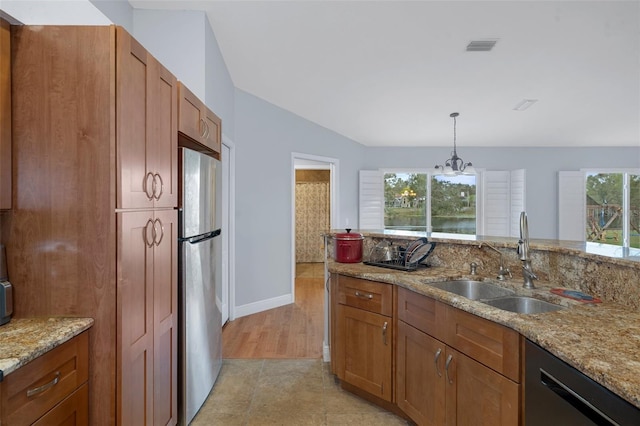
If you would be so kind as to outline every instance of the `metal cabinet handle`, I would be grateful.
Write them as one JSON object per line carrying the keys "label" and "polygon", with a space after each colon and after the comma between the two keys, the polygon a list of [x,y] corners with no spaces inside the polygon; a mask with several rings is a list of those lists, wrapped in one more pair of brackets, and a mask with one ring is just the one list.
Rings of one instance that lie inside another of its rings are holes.
{"label": "metal cabinet handle", "polygon": [[447,358],[445,365],[445,368],[447,380],[450,383],[448,384],[453,384],[453,382],[450,377],[449,374],[449,367],[453,359],[453,356],[451,355],[450,354]]}
{"label": "metal cabinet handle", "polygon": [[204,124],[205,126],[205,131],[204,138],[207,139],[208,139],[210,134],[210,130],[208,124],[205,120]]}
{"label": "metal cabinet handle", "polygon": [[366,299],[370,300],[373,299],[373,295],[371,294],[365,294],[358,292],[360,291],[355,291],[355,296]]}
{"label": "metal cabinet handle", "polygon": [[[154,220],[153,231],[154,229],[154,242],[156,246],[159,246],[164,236],[164,229],[163,224],[159,218],[158,218]],[[156,242],[156,235],[157,237],[156,225],[158,224],[159,224],[160,230],[160,237]]]}
{"label": "metal cabinet handle", "polygon": [[[149,173],[146,173],[143,179],[143,190],[145,193],[148,199],[151,200],[154,198],[154,194],[155,190],[154,188],[155,184],[155,180],[154,176],[151,172],[147,172]],[[148,186],[149,177],[151,177],[152,183],[151,194],[149,191],[149,184]]]}
{"label": "metal cabinet handle", "polygon": [[[163,193],[163,181],[160,174],[156,172],[153,176],[153,195],[156,200],[159,200]],[[156,187],[157,189],[156,181],[156,177],[159,181],[160,185],[160,190],[158,194],[156,196]]]}
{"label": "metal cabinet handle", "polygon": [[60,378],[60,371],[57,371],[53,380],[41,386],[30,389],[28,389],[26,393],[29,398],[33,396],[37,395],[45,391],[54,386],[59,382]]}
{"label": "metal cabinet handle", "polygon": [[204,138],[206,138],[205,133],[206,135],[206,123],[204,119],[202,118],[200,118],[200,136]]}
{"label": "metal cabinet handle", "polygon": [[441,356],[442,350],[443,349],[439,348],[438,349],[435,354],[434,361],[437,375],[439,376],[437,377],[442,377],[442,375],[440,371],[439,372],[438,363],[439,357]]}
{"label": "metal cabinet handle", "polygon": [[386,345],[387,345],[387,334],[388,322],[385,321],[383,325],[382,330],[383,344]]}
{"label": "metal cabinet handle", "polygon": [[[155,231],[153,228],[153,223],[152,219],[148,219],[148,220],[143,229],[143,240],[146,246],[149,248],[153,247],[155,240]],[[149,227],[149,225],[152,225],[152,240],[150,241],[148,237]]]}

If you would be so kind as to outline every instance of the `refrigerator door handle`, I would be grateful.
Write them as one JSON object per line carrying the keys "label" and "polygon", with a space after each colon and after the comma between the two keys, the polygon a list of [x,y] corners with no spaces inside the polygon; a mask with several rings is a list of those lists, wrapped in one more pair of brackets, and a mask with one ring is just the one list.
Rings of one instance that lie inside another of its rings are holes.
{"label": "refrigerator door handle", "polygon": [[178,238],[180,242],[188,242],[191,244],[196,244],[213,238],[220,235],[221,233],[221,229],[218,229],[213,231],[193,237]]}

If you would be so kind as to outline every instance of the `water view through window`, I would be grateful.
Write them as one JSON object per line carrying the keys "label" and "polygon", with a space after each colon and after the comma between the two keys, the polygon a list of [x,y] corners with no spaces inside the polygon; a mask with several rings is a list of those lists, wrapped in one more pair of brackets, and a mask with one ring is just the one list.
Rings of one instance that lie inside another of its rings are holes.
{"label": "water view through window", "polygon": [[[430,176],[425,173],[388,173],[384,175],[385,191],[385,213],[384,217],[385,229],[408,230],[426,232],[429,228],[433,232],[439,232],[459,234],[476,234],[476,176],[446,176],[438,175]],[[427,209],[430,205],[430,211],[431,223],[428,223]],[[430,179],[430,189],[427,183],[427,179]]]}

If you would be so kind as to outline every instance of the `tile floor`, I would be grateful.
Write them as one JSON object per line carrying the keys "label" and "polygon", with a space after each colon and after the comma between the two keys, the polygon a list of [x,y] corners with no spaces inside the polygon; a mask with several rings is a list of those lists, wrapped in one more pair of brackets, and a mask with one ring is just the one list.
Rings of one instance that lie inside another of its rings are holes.
{"label": "tile floor", "polygon": [[342,390],[328,370],[328,365],[320,359],[294,359],[290,360],[268,359],[225,359],[218,379],[209,397],[191,424],[193,426],[233,426],[276,425],[289,426],[326,425],[383,426],[406,425],[410,423],[348,392]]}

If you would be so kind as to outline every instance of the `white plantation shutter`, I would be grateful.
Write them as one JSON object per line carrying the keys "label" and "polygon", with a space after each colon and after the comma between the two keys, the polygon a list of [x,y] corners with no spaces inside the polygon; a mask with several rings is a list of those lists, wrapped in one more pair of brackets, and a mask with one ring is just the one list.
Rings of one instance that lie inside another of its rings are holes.
{"label": "white plantation shutter", "polygon": [[379,171],[360,170],[359,175],[359,220],[358,229],[384,229],[384,179],[383,172]]}
{"label": "white plantation shutter", "polygon": [[486,171],[482,173],[483,197],[482,203],[483,209],[482,219],[483,223],[482,230],[483,234],[489,236],[510,236],[510,221],[511,217],[510,200],[511,189],[510,188],[510,171]]}
{"label": "white plantation shutter", "polygon": [[513,237],[519,237],[519,226],[520,214],[522,211],[526,211],[526,203],[525,170],[523,169],[518,169],[510,172],[510,236]]}
{"label": "white plantation shutter", "polygon": [[558,239],[563,240],[585,241],[586,233],[586,220],[585,216],[586,200],[585,177],[584,172],[576,171],[560,171],[558,178]]}

